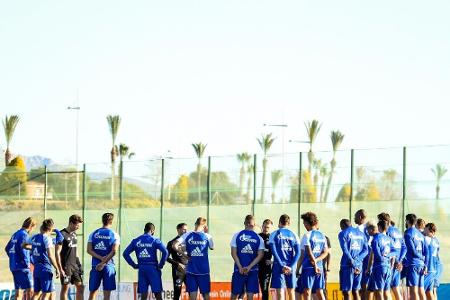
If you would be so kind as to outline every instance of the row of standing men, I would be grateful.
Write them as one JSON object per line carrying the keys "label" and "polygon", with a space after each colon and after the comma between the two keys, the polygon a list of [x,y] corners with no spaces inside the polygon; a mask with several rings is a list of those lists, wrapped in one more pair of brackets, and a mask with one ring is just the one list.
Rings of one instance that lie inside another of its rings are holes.
{"label": "row of standing men", "polygon": [[[349,299],[350,295],[355,299],[370,298],[373,293],[378,300],[389,296],[387,292],[392,286],[396,299],[401,299],[400,286],[400,276],[404,275],[412,299],[418,299],[426,294],[429,299],[434,299],[439,281],[440,262],[438,254],[439,245],[435,236],[436,226],[431,223],[426,225],[425,236],[416,229],[417,218],[411,214],[406,216],[407,229],[404,238],[392,223],[388,213],[378,214],[378,226],[366,222],[368,216],[363,209],[354,214],[357,227],[353,228],[349,220],[343,219],[340,223],[339,243],[343,252],[340,270],[340,284],[345,298]],[[248,300],[261,290],[264,300],[268,298],[269,286],[276,290],[278,299],[282,299],[284,288],[289,298],[293,299],[295,290],[297,298],[310,299],[312,293],[319,299],[325,299],[326,278],[329,270],[330,247],[328,238],[318,230],[318,218],[313,212],[301,215],[306,232],[301,240],[289,229],[290,219],[288,215],[280,215],[278,229],[269,234],[272,224],[271,220],[264,220],[260,235],[255,232],[255,218],[249,214],[244,221],[245,228],[234,235],[231,241],[231,255],[235,263],[232,278],[232,300],[247,293]],[[194,230],[189,232],[185,223],[177,224],[177,236],[165,247],[159,239],[154,237],[155,226],[151,223],[144,224],[144,234],[131,241],[122,254],[130,266],[138,270],[138,291],[143,299],[147,299],[149,286],[157,299],[161,299],[162,284],[161,271],[166,260],[172,264],[172,274],[174,282],[174,298],[179,299],[183,282],[191,299],[196,299],[198,290],[205,299],[209,299],[210,283],[208,249],[214,249],[214,242],[208,231],[206,219],[200,217],[196,220]],[[50,239],[54,224],[51,219],[44,220],[38,233],[31,238],[27,237],[37,223],[31,217],[24,221],[23,228],[14,234],[5,249],[10,259],[10,267],[13,274],[17,298],[21,299],[24,289],[27,296],[34,299],[54,299],[53,275],[52,264],[62,284],[61,299],[67,299],[68,286],[74,283],[77,289],[77,299],[83,298],[82,268],[76,252],[76,232],[83,220],[76,214],[69,218],[68,228],[56,232],[56,238]],[[109,299],[112,291],[116,289],[114,258],[120,244],[120,236],[111,228],[114,214],[106,213],[102,216],[103,226],[89,235],[87,251],[92,257],[92,267],[89,282],[89,299],[94,299],[101,284],[103,283],[104,298]],[[31,261],[34,265],[33,277],[28,266]],[[130,256],[134,251],[137,262]],[[159,261],[157,250],[163,254]],[[56,256],[51,250],[55,244]],[[34,293],[30,292],[34,280]]]}

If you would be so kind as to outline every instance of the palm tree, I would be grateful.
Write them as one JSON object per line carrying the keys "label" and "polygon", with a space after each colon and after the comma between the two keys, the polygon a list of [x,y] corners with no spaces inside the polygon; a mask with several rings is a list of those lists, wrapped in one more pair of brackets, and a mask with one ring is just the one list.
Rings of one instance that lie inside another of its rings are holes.
{"label": "palm tree", "polygon": [[275,203],[275,190],[277,185],[279,181],[282,177],[283,175],[283,171],[281,170],[275,170],[271,172],[272,186],[272,196],[271,194],[272,199],[272,203]]}
{"label": "palm tree", "polygon": [[328,167],[325,163],[325,165],[322,165],[320,169],[320,175],[322,178],[320,190],[319,202],[323,202],[324,193],[325,189],[325,182],[326,178],[328,175]]}
{"label": "palm tree", "polygon": [[114,200],[115,182],[115,167],[116,159],[119,153],[119,150],[116,144],[116,139],[120,125],[121,121],[121,119],[119,115],[109,115],[105,118],[107,119],[108,125],[112,140],[112,146],[110,154],[111,160],[111,200]]}
{"label": "palm tree", "polygon": [[431,169],[431,170],[436,177],[436,194],[435,199],[437,200],[439,199],[440,187],[440,182],[442,178],[447,172],[448,171],[443,165],[439,164],[437,164],[435,169]]}
{"label": "palm tree", "polygon": [[201,160],[204,154],[207,144],[197,143],[198,144],[193,143],[192,146],[193,147],[195,152],[198,159],[197,168],[197,180],[198,196],[199,206],[201,203],[201,168],[202,170]]}
{"label": "palm tree", "polygon": [[313,181],[314,183],[314,189],[317,190],[318,190],[318,185],[320,169],[321,169],[322,162],[319,158],[319,160],[314,159],[313,161],[313,165],[315,172]]}
{"label": "palm tree", "polygon": [[241,164],[240,172],[239,185],[240,196],[242,196],[245,194],[244,190],[244,186],[246,171],[246,164],[250,159],[251,157],[249,153],[245,152],[242,153],[238,154],[237,155],[237,159]]}
{"label": "palm tree", "polygon": [[247,195],[246,193],[247,199],[247,204],[249,204],[251,197],[252,193],[252,189],[254,176],[253,177],[254,171],[254,165],[250,163],[247,167],[248,178],[247,179]]}
{"label": "palm tree", "polygon": [[3,125],[6,141],[7,147],[5,153],[5,163],[6,167],[11,161],[11,154],[10,149],[9,147],[13,136],[17,125],[20,119],[19,116],[15,115],[9,116],[8,118],[7,114],[4,121],[3,120]]}
{"label": "palm tree", "polygon": [[135,154],[134,152],[130,152],[129,146],[123,143],[120,143],[119,146],[118,151],[120,158],[120,162],[122,163],[124,158],[132,159],[131,158],[136,155]]}
{"label": "palm tree", "polygon": [[308,161],[309,163],[308,170],[311,177],[312,165],[314,160],[313,145],[319,132],[321,128],[321,123],[320,125],[319,121],[314,119],[314,120],[306,122],[305,121],[305,125],[307,132],[309,143]]}
{"label": "palm tree", "polygon": [[270,134],[263,135],[262,134],[261,139],[257,139],[258,142],[264,154],[262,164],[263,170],[261,188],[261,203],[265,202],[264,201],[265,185],[266,178],[267,164],[268,163],[267,154],[271,147],[275,139],[275,138],[272,137],[272,133],[268,133]]}
{"label": "palm tree", "polygon": [[339,131],[332,131],[330,136],[332,144],[333,152],[333,156],[329,166],[331,166],[327,184],[325,193],[324,198],[324,202],[327,202],[328,197],[332,182],[333,175],[336,165],[336,153],[343,141],[344,137],[344,135]]}

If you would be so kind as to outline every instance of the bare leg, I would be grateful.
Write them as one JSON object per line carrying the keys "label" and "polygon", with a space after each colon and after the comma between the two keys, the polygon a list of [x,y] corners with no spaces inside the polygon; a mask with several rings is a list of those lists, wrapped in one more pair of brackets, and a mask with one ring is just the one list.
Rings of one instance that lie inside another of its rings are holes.
{"label": "bare leg", "polygon": [[84,284],[83,286],[82,282],[77,282],[75,283],[76,291],[76,300],[83,300],[84,298]]}
{"label": "bare leg", "polygon": [[419,296],[421,300],[426,300],[426,295],[425,291],[423,287],[419,287],[418,290]]}
{"label": "bare leg", "polygon": [[391,300],[391,294],[390,290],[386,290],[382,292],[384,293],[383,294],[384,300]]}
{"label": "bare leg", "polygon": [[143,292],[145,293],[141,293],[141,298],[139,299],[143,300],[147,300],[148,298],[148,292]]}
{"label": "bare leg", "polygon": [[295,300],[295,290],[292,288],[287,288],[286,291],[288,298],[288,300]]}
{"label": "bare leg", "polygon": [[403,300],[401,289],[401,287],[393,287],[390,289],[392,289],[394,296],[395,300]]}
{"label": "bare leg", "polygon": [[204,293],[203,295],[202,293],[203,299],[204,300],[209,300],[210,298],[210,294],[208,293]]}
{"label": "bare leg", "polygon": [[253,295],[255,294],[251,293],[247,293],[247,300],[253,300]]}
{"label": "bare leg", "polygon": [[110,300],[111,295],[111,291],[109,290],[104,290],[104,300]]}
{"label": "bare leg", "polygon": [[157,293],[154,293],[155,299],[158,300],[162,300],[162,296],[161,292]]}
{"label": "bare leg", "polygon": [[22,289],[16,289],[15,292],[15,298],[13,299],[20,300],[18,299],[22,300],[24,294]]}
{"label": "bare leg", "polygon": [[89,296],[89,298],[87,299],[92,300],[96,299],[96,297],[98,292],[97,290],[95,291],[90,291]]}
{"label": "bare leg", "polygon": [[358,290],[353,290],[352,292],[353,300],[361,300],[360,294]]}
{"label": "bare leg", "polygon": [[325,300],[325,296],[322,289],[318,289],[315,294],[318,300]]}
{"label": "bare leg", "polygon": [[383,292],[384,291],[378,290],[374,292],[375,298],[377,300],[384,300],[383,293]]}
{"label": "bare leg", "polygon": [[40,298],[41,294],[41,292],[36,292],[38,293],[34,293],[32,299],[33,300],[38,300]]}
{"label": "bare leg", "polygon": [[67,284],[65,284],[61,286],[60,299],[61,300],[66,300],[68,299],[68,295],[67,294],[69,289],[69,285]]}
{"label": "bare leg", "polygon": [[189,300],[196,300],[197,298],[197,292],[190,292],[189,295]]}
{"label": "bare leg", "polygon": [[350,295],[349,291],[342,291],[343,296],[344,300],[350,300]]}
{"label": "bare leg", "polygon": [[285,290],[282,289],[276,289],[276,298],[277,296],[276,300],[284,300],[284,295],[283,291]]}
{"label": "bare leg", "polygon": [[310,300],[311,298],[311,290],[306,288],[305,288],[303,292],[303,300]]}
{"label": "bare leg", "polygon": [[419,300],[418,288],[413,286],[408,288],[409,292],[410,299],[413,300]]}

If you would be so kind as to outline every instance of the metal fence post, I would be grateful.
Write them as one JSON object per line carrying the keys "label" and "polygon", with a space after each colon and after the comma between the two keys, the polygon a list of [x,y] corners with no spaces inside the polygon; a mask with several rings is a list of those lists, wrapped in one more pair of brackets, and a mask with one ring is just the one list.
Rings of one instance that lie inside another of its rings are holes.
{"label": "metal fence post", "polygon": [[47,217],[47,195],[48,181],[48,177],[47,166],[45,166],[44,169],[44,180],[45,178],[44,185],[44,219],[48,218]]}
{"label": "metal fence post", "polygon": [[164,158],[162,159],[161,160],[161,180],[160,199],[160,239],[162,239],[163,231],[163,217],[164,199],[164,186],[165,168],[165,162]]}
{"label": "metal fence post", "polygon": [[208,224],[209,228],[211,228],[210,213],[211,194],[211,156],[208,156],[208,161],[207,180],[207,216]]}
{"label": "metal fence post", "polygon": [[83,222],[82,229],[82,234],[83,244],[82,242],[83,247],[81,252],[82,254],[82,262],[83,270],[86,270],[85,265],[85,260],[84,262],[85,255],[86,227],[87,222],[86,221],[86,212],[85,214],[86,208],[86,201],[87,197],[86,188],[87,179],[86,172],[86,164],[83,164],[83,172],[82,193],[82,218]]}
{"label": "metal fence post", "polygon": [[354,149],[351,149],[351,153],[350,178],[350,187],[349,206],[349,218],[351,221],[352,217],[352,213],[353,207],[352,208],[353,200],[354,182]]}
{"label": "metal fence post", "polygon": [[256,196],[256,192],[257,174],[257,155],[255,154],[254,153],[253,171],[253,193],[252,210],[252,215],[255,216],[255,210]]}
{"label": "metal fence post", "polygon": [[400,222],[402,225],[402,232],[404,232],[405,228],[405,224],[404,219],[405,221],[406,197],[406,156],[407,152],[406,151],[406,147],[403,147],[403,158],[402,183],[402,219]]}
{"label": "metal fence post", "polygon": [[[119,236],[122,236],[122,218],[123,198],[124,194],[123,187],[123,162],[121,159],[119,166],[119,201],[118,222],[118,226]],[[118,255],[118,281],[120,284],[121,280],[121,247],[119,244]]]}
{"label": "metal fence post", "polygon": [[301,212],[302,192],[302,152],[299,152],[299,163],[298,182],[298,195],[297,195],[298,204],[297,221],[298,219],[297,233],[300,234],[301,226],[300,218]]}

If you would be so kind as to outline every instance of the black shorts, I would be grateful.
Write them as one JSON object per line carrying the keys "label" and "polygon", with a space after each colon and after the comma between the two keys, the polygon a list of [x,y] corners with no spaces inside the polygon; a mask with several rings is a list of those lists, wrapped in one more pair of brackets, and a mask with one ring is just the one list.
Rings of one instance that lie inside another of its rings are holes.
{"label": "black shorts", "polygon": [[68,268],[64,268],[66,274],[66,278],[65,278],[62,276],[60,276],[60,280],[62,285],[66,284],[70,284],[83,283],[83,271],[81,267],[72,267]]}

